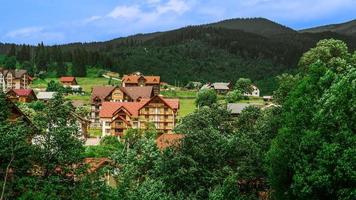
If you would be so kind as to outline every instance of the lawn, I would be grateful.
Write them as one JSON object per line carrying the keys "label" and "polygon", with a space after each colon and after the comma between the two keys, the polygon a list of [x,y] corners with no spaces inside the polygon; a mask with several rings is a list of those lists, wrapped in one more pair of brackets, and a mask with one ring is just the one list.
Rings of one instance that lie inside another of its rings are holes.
{"label": "lawn", "polygon": [[[85,92],[90,93],[93,86],[101,86],[108,85],[109,79],[103,78],[104,77],[97,78],[99,77],[93,78],[95,77],[79,77],[75,79],[77,79],[78,83],[83,89]],[[47,78],[45,79],[38,79],[34,80],[32,84],[31,83],[31,88],[46,88],[49,81],[50,82],[51,80],[58,81],[60,80],[57,78]],[[111,83],[114,84],[118,85],[121,83],[118,81],[112,80]]]}
{"label": "lawn", "polygon": [[195,99],[193,98],[181,98],[180,100],[180,104],[179,117],[183,117],[191,113],[195,110]]}

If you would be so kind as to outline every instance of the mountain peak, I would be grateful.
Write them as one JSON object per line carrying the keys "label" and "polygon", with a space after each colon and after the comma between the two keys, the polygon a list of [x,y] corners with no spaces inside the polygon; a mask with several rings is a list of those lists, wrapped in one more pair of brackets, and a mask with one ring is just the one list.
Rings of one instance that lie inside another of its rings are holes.
{"label": "mountain peak", "polygon": [[293,33],[297,31],[277,23],[265,18],[259,18],[261,17],[257,18],[237,18],[225,20],[218,22],[210,24],[205,25],[211,27],[222,28],[238,30],[241,30],[246,32],[258,34],[264,36],[270,36],[287,33]]}

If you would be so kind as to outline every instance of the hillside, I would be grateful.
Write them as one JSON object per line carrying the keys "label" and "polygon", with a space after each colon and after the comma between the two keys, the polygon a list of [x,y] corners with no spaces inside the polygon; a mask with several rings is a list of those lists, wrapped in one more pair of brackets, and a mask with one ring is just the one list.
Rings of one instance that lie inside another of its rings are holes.
{"label": "hillside", "polygon": [[299,32],[308,33],[312,33],[329,32],[333,32],[345,35],[353,36],[356,37],[356,20],[354,20],[347,22],[338,24],[334,24],[316,27],[302,30]]}
{"label": "hillside", "polygon": [[[154,74],[162,76],[162,80],[171,84],[178,84],[182,86],[191,81],[211,82],[220,81],[229,81],[234,82],[241,77],[251,78],[260,88],[263,94],[270,94],[276,88],[274,77],[285,72],[294,72],[297,68],[298,61],[302,54],[315,45],[320,39],[333,38],[345,41],[352,51],[356,49],[356,37],[334,32],[322,32],[318,33],[298,32],[292,29],[263,18],[255,18],[251,19],[233,19],[205,25],[187,27],[171,31],[142,34],[119,38],[104,42],[82,43],[74,43],[60,46],[38,47],[32,47],[31,60],[41,51],[45,51],[40,56],[46,55],[46,60],[40,63],[42,71],[55,71],[51,63],[56,62],[58,50],[62,51],[64,61],[69,63],[79,56],[79,60],[86,65],[118,72],[122,74],[134,71],[140,71],[147,75]],[[9,52],[11,45],[7,44],[0,45],[0,54]],[[16,46],[18,54],[22,47]],[[70,74],[72,70],[68,69],[66,73]]]}

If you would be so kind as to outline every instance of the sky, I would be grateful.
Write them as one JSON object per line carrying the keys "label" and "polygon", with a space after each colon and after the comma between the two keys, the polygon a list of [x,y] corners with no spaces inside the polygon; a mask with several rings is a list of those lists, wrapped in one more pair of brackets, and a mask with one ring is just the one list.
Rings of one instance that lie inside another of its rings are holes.
{"label": "sky", "polygon": [[339,23],[356,19],[356,0],[124,0],[0,0],[0,42],[6,43],[31,44],[42,42],[49,45],[76,42],[82,42],[103,41],[135,34],[169,30],[186,26],[209,23],[232,18],[264,17],[297,30],[327,24]]}

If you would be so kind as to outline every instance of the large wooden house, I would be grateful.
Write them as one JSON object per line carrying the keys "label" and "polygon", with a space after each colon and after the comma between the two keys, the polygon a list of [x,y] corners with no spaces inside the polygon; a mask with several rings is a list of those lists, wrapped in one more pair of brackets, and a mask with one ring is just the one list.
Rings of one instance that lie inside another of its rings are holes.
{"label": "large wooden house", "polygon": [[176,120],[179,108],[179,99],[164,99],[159,96],[155,96],[150,99],[144,99],[139,102],[104,102],[100,111],[100,121],[102,125],[102,136],[110,135],[119,136],[123,136],[125,130],[129,128],[138,128],[143,129],[147,128],[147,124],[150,123],[154,124],[157,130],[162,133],[167,133],[173,130],[176,124]]}
{"label": "large wooden house", "polygon": [[103,103],[106,102],[139,102],[143,99],[150,99],[153,95],[153,86],[137,87],[127,87],[105,86],[98,86],[93,88],[92,92],[91,101],[91,117],[92,125],[97,127],[100,126],[99,117],[99,112]]}
{"label": "large wooden house", "polygon": [[12,102],[16,102],[27,103],[37,100],[37,98],[33,90],[31,89],[12,89],[7,92],[7,96]]}
{"label": "large wooden house", "polygon": [[27,70],[12,70],[4,69],[0,68],[0,90],[2,90],[4,92],[8,91],[12,89],[28,89],[30,84],[32,80],[32,78],[28,75]]}
{"label": "large wooden house", "polygon": [[135,87],[140,86],[138,87],[147,86],[152,86],[153,88],[154,94],[157,95],[160,93],[160,85],[161,81],[160,80],[160,76],[145,76],[137,74],[133,74],[129,75],[124,75],[122,79],[122,86],[125,87]]}

